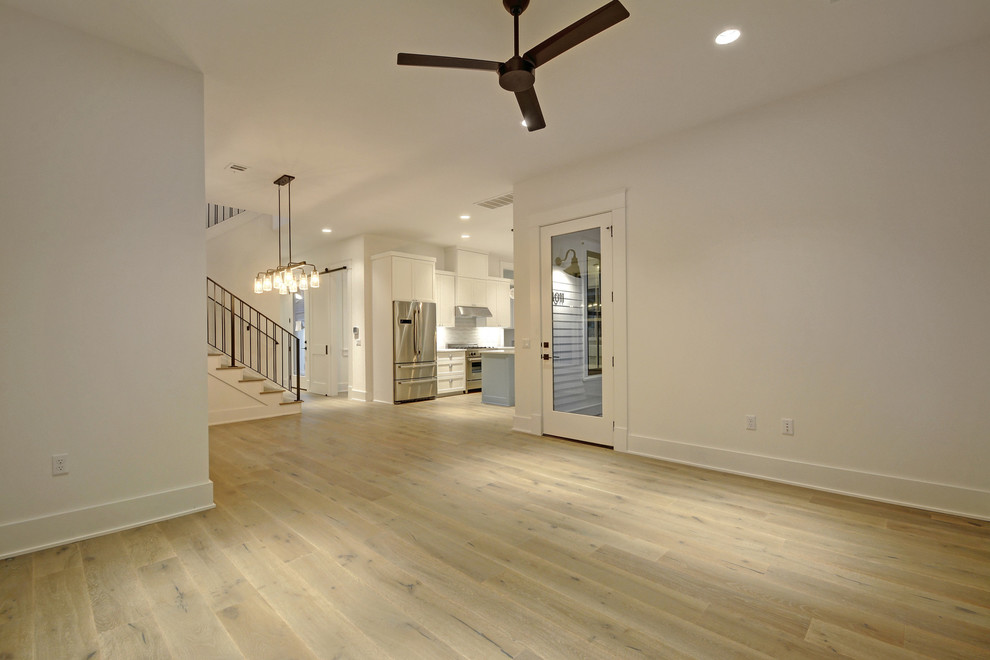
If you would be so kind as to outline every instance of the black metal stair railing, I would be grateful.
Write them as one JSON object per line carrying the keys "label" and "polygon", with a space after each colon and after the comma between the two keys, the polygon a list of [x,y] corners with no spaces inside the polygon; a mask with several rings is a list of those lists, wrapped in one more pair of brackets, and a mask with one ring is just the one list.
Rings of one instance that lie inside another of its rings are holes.
{"label": "black metal stair railing", "polygon": [[230,365],[247,367],[285,390],[294,391],[296,401],[301,400],[297,375],[300,367],[299,339],[292,333],[211,279],[207,277],[208,312],[207,317],[207,338],[209,346],[229,357]]}
{"label": "black metal stair railing", "polygon": [[206,209],[206,227],[207,229],[244,212],[244,210],[215,204],[208,203]]}

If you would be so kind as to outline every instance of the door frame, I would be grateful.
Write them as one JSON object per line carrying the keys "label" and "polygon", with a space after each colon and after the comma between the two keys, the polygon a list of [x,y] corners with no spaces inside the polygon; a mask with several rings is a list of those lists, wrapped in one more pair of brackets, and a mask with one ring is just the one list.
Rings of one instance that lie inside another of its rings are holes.
{"label": "door frame", "polygon": [[[603,218],[602,225],[611,225],[612,274],[612,319],[611,358],[614,362],[611,385],[612,389],[612,447],[619,451],[628,451],[628,343],[627,326],[628,312],[627,295],[626,232],[626,190],[609,195],[538,214],[536,218],[541,240],[544,228],[609,213],[607,222]],[[551,334],[551,328],[544,327],[548,307],[552,307],[552,299],[540,294],[539,317],[540,341]],[[550,272],[550,266],[541,244],[539,252],[539,291],[543,292],[543,280]],[[547,404],[544,398],[545,387],[541,381],[540,434],[546,434],[546,423],[542,416]],[[552,378],[552,369],[541,368],[541,379]]]}

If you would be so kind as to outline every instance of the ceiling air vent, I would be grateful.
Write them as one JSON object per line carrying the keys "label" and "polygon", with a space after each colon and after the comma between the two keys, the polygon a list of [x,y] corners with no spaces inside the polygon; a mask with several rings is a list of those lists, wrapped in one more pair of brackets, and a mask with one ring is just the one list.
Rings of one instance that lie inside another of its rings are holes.
{"label": "ceiling air vent", "polygon": [[235,163],[230,163],[224,168],[236,172],[243,172],[247,170],[247,166],[240,165]]}
{"label": "ceiling air vent", "polygon": [[477,202],[474,204],[489,209],[494,209],[513,204],[513,193],[509,192],[489,199]]}

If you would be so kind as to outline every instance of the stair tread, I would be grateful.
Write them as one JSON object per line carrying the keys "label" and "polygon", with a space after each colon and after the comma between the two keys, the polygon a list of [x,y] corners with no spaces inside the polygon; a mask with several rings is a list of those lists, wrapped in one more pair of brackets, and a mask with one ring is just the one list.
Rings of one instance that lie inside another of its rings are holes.
{"label": "stair tread", "polygon": [[287,401],[280,402],[280,405],[286,405],[301,404],[302,402],[301,400],[297,401],[298,400],[294,400],[285,402]]}
{"label": "stair tread", "polygon": [[243,369],[246,367],[240,366],[220,366],[215,369],[220,370],[228,370],[239,369]]}
{"label": "stair tread", "polygon": [[260,377],[243,377],[239,382],[245,383],[248,382],[255,382],[264,381],[267,379]]}
{"label": "stair tread", "polygon": [[259,392],[262,394],[280,394],[285,392],[287,390],[281,389],[266,389]]}

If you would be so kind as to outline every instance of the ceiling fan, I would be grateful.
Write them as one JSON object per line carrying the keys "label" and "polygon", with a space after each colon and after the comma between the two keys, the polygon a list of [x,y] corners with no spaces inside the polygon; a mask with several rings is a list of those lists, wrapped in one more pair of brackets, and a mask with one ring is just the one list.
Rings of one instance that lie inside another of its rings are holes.
{"label": "ceiling fan", "polygon": [[519,17],[528,7],[530,0],[503,0],[503,6],[514,18],[514,56],[503,63],[493,61],[441,56],[398,53],[397,65],[441,67],[497,71],[499,78],[499,85],[504,89],[515,93],[526,127],[530,132],[544,128],[546,124],[534,89],[535,69],[564,52],[630,16],[619,0],[612,1],[560,31],[520,56],[519,51]]}

